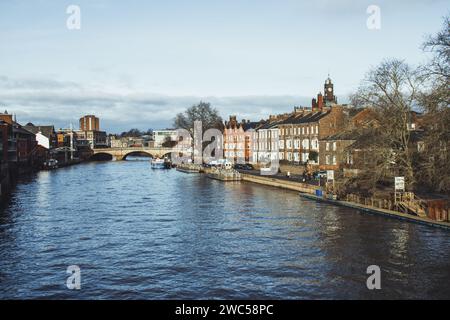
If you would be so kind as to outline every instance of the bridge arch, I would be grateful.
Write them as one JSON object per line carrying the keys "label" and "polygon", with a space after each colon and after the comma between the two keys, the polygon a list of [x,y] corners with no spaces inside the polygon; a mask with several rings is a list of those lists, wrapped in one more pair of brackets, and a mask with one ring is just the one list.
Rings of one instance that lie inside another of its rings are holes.
{"label": "bridge arch", "polygon": [[165,158],[167,157],[168,159],[172,159],[172,150],[171,152],[167,152],[161,155],[161,158]]}
{"label": "bridge arch", "polygon": [[128,156],[140,156],[145,157],[154,158],[154,155],[151,153],[147,151],[132,151],[123,155],[122,160],[126,160]]}
{"label": "bridge arch", "polygon": [[90,156],[89,160],[92,161],[110,161],[114,159],[114,157],[112,154],[105,152],[98,152],[100,153],[95,153]]}

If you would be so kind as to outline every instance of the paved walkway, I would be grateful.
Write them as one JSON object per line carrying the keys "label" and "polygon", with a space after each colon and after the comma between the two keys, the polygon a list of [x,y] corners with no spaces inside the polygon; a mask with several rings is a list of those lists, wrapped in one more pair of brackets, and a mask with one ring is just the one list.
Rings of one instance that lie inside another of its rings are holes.
{"label": "paved walkway", "polygon": [[[259,170],[242,170],[240,169],[236,171],[238,171],[242,173],[247,174],[258,176],[275,178],[277,179],[295,182],[303,183],[308,184],[312,186],[319,186],[319,181],[317,180],[311,180],[303,181],[303,177],[300,175],[292,175],[288,178],[285,173],[277,173],[279,174],[269,176],[261,175]],[[325,181],[323,178],[322,181],[320,185],[325,185]]]}

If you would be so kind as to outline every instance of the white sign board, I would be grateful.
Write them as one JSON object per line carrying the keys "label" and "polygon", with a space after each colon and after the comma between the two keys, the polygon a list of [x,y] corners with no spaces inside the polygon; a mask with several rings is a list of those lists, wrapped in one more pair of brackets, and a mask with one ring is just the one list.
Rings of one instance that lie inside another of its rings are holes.
{"label": "white sign board", "polygon": [[330,181],[334,180],[334,170],[327,170],[327,180]]}
{"label": "white sign board", "polygon": [[38,145],[39,145],[47,149],[50,149],[50,146],[49,139],[40,132],[39,132],[35,135]]}
{"label": "white sign board", "polygon": [[395,177],[395,191],[404,191],[405,189],[405,178],[403,177]]}

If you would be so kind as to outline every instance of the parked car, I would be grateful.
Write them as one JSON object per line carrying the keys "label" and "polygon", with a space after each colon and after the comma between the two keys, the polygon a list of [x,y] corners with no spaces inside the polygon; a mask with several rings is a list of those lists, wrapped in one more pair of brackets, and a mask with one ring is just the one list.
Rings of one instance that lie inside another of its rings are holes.
{"label": "parked car", "polygon": [[239,170],[254,170],[254,167],[250,164],[235,164],[234,167],[234,169]]}
{"label": "parked car", "polygon": [[327,176],[327,171],[315,171],[313,175],[315,179],[324,178],[328,177]]}

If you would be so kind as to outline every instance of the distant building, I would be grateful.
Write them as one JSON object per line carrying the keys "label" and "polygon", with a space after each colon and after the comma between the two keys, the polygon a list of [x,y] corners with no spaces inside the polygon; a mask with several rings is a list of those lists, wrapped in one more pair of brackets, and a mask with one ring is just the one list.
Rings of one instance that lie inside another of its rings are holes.
{"label": "distant building", "polygon": [[253,148],[252,156],[248,161],[254,164],[259,163],[265,163],[269,162],[273,160],[279,159],[279,130],[277,126],[279,124],[283,121],[288,118],[289,114],[282,114],[280,115],[271,115],[268,120],[260,121],[260,123],[252,134],[253,136],[252,142]]}
{"label": "distant building", "polygon": [[258,126],[258,122],[253,122],[244,119],[240,122],[238,122],[236,116],[230,116],[229,121],[226,121],[224,127],[223,139],[224,147],[224,157],[234,162],[238,162],[238,160],[245,162],[249,162],[252,157],[252,140],[253,136],[252,133],[256,128]]}
{"label": "distant building", "polygon": [[294,113],[288,118],[277,125],[279,129],[280,139],[279,159],[295,164],[310,164],[315,165],[319,164],[320,153],[319,146],[319,140],[331,135],[338,133],[345,125],[345,121],[344,106],[335,105],[314,110],[296,109]]}
{"label": "distant building", "polygon": [[104,148],[108,147],[108,138],[106,132],[100,130],[100,119],[92,115],[88,115],[80,118],[80,130],[74,131],[76,136],[78,147],[88,147],[92,149],[99,148]]}
{"label": "distant building", "polygon": [[9,115],[5,110],[5,113],[0,113],[0,159],[2,164],[7,163],[11,161],[15,161],[17,154],[17,143],[14,138],[13,131],[13,120],[12,115]]}
{"label": "distant building", "polygon": [[100,148],[104,148],[108,147],[107,139],[107,135],[106,132],[102,131],[88,131],[76,130],[74,132],[76,136],[78,146],[83,147],[87,146],[91,148],[91,149]]}
{"label": "distant building", "polygon": [[323,95],[321,91],[317,96],[317,98],[312,99],[312,102],[311,107],[312,111],[322,111],[324,107],[328,107],[337,104],[337,98],[334,94],[334,85],[331,80],[329,76],[325,81],[324,88],[324,93]]}
{"label": "distant building", "polygon": [[93,115],[87,115],[80,118],[79,122],[80,126],[79,126],[81,131],[100,131],[100,122],[99,118]]}
{"label": "distant building", "polygon": [[177,135],[177,131],[173,129],[166,129],[164,130],[155,130],[153,131],[153,135],[154,147],[162,147],[164,142],[168,141],[169,138],[172,141],[176,141],[178,137]]}
{"label": "distant building", "polygon": [[29,167],[35,164],[36,156],[35,158],[37,143],[35,134],[27,130],[15,121],[12,116],[6,112],[0,114],[0,150],[1,154],[0,158],[2,163],[12,164],[18,168],[23,167]]}
{"label": "distant building", "polygon": [[70,128],[66,128],[64,129],[60,128],[56,133],[57,137],[57,147],[60,148],[66,147],[67,148],[74,147],[72,148],[76,149],[77,143],[76,135],[74,130]]}
{"label": "distant building", "polygon": [[53,125],[35,125],[31,123],[29,123],[22,127],[36,135],[36,140],[38,144],[39,145],[47,149],[49,149],[56,148],[58,144],[58,139]]}
{"label": "distant building", "polygon": [[127,140],[116,135],[110,134],[108,137],[108,142],[110,147],[113,148],[124,148],[128,147],[128,143]]}

